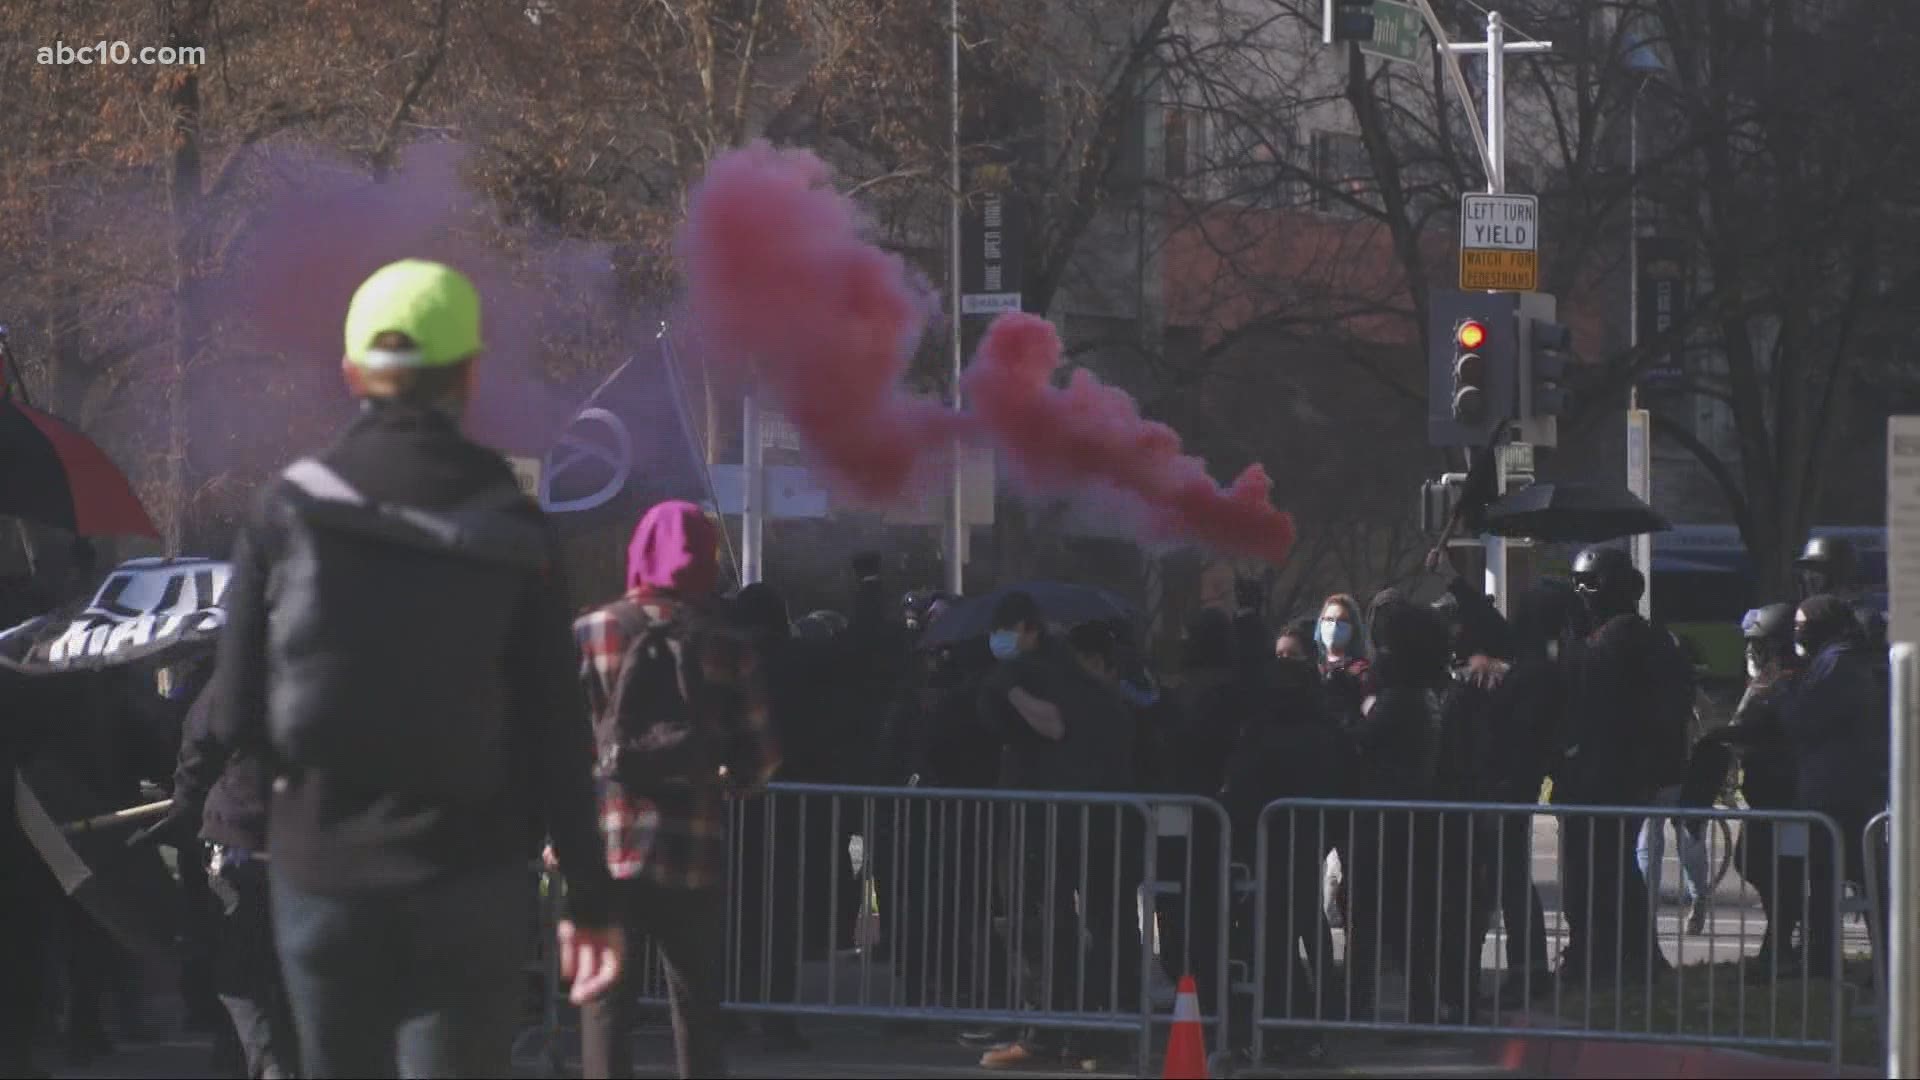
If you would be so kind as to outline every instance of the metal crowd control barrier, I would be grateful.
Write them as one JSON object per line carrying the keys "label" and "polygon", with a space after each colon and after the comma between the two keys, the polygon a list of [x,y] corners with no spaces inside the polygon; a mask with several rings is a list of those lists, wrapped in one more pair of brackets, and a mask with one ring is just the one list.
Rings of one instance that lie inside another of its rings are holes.
{"label": "metal crowd control barrier", "polygon": [[[1883,811],[1870,820],[1862,832],[1862,848],[1866,891],[1867,915],[1871,928],[1887,928],[1889,924],[1883,899],[1886,895],[1884,856],[1890,845],[1891,811]],[[1890,1035],[1890,996],[1887,949],[1885,941],[1876,940],[1872,966],[1877,1032],[1883,1049],[1887,1046]]]}
{"label": "metal crowd control barrier", "polygon": [[[728,840],[725,1006],[732,1013],[970,1024],[1058,1033],[1085,1032],[1106,1037],[1075,1056],[1111,1059],[1122,1044],[1149,1075],[1154,1029],[1171,1021],[1171,979],[1190,971],[1203,981],[1203,1019],[1223,1046],[1227,1021],[1231,835],[1225,811],[1211,800],[1153,795],[774,784],[764,794],[733,803]],[[631,956],[626,991],[650,1006],[667,1004],[665,975],[658,951],[650,941]],[[558,1072],[565,1016],[550,962],[541,1038],[548,1068]]]}
{"label": "metal crowd control barrier", "polygon": [[[1256,838],[1252,1055],[1265,1063],[1270,1033],[1339,1029],[1719,1045],[1821,1055],[1837,1070],[1843,1054],[1843,837],[1832,818],[1815,813],[1659,808],[1658,813],[1700,837],[1717,820],[1741,825],[1739,876],[1704,898],[1711,913],[1695,938],[1679,912],[1669,918],[1648,880],[1679,883],[1676,870],[1643,876],[1635,862],[1635,837],[1650,808],[1300,799],[1275,801],[1262,811]],[[1343,928],[1327,931],[1319,902],[1320,867],[1328,852],[1338,852],[1348,880]],[[1796,921],[1805,928],[1806,963],[1797,962],[1791,932]],[[1391,968],[1405,981],[1401,994],[1385,978]],[[1550,943],[1563,945],[1555,971]]]}

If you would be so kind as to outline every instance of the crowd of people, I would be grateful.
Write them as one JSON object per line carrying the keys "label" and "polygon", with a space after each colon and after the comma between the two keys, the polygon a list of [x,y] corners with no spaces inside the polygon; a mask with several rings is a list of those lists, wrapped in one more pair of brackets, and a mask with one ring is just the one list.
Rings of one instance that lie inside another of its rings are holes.
{"label": "crowd of people", "polygon": [[[1148,871],[1126,816],[1051,805],[1043,844],[1018,842],[1019,814],[934,822],[911,806],[879,822],[854,886],[846,840],[861,824],[825,814],[735,814],[770,782],[1033,792],[1144,793],[1218,801],[1233,840],[1204,813],[1161,843],[1154,863],[1183,886],[1158,900],[1159,959],[1169,976],[1196,975],[1205,1012],[1227,1009],[1244,1036],[1247,1001],[1218,1001],[1220,949],[1244,959],[1265,923],[1271,1009],[1356,1017],[1373,1008],[1382,971],[1406,975],[1414,1020],[1461,1021],[1561,980],[1639,978],[1667,968],[1653,931],[1667,806],[1710,806],[1737,765],[1749,806],[1824,812],[1841,825],[1849,850],[1758,824],[1742,831],[1739,867],[1768,903],[1770,957],[1819,972],[1837,946],[1828,882],[1861,878],[1860,828],[1886,804],[1885,646],[1846,598],[1842,551],[1821,540],[1809,549],[1801,601],[1757,609],[1745,623],[1750,684],[1731,726],[1698,732],[1693,667],[1677,641],[1637,614],[1645,580],[1618,548],[1583,550],[1568,582],[1544,582],[1516,599],[1510,618],[1457,576],[1435,604],[1387,587],[1364,604],[1346,594],[1276,626],[1256,589],[1191,621],[1177,672],[1155,673],[1126,619],[1061,620],[1028,591],[999,594],[983,635],[935,635],[966,599],[889,589],[876,556],[856,558],[849,614],[793,615],[764,583],[722,596],[718,525],[691,503],[654,505],[632,533],[624,588],[605,605],[570,614],[555,543],[503,460],[460,434],[479,344],[478,296],[455,270],[411,260],[382,269],[357,293],[347,321],[345,378],[366,407],[335,445],[290,467],[262,497],[237,540],[219,651],[125,697],[141,708],[95,710],[123,725],[62,749],[17,723],[1,743],[8,783],[22,756],[120,770],[96,787],[135,802],[138,776],[170,775],[173,810],[130,842],[173,848],[197,927],[183,990],[197,1022],[220,1029],[232,1072],[257,1077],[508,1075],[511,1040],[524,1016],[535,853],[566,886],[555,946],[580,1015],[585,1076],[630,1076],[634,994],[617,989],[642,939],[665,956],[681,1076],[725,1076],[732,1022],[721,1012],[731,932],[746,995],[793,1002],[800,963],[855,944],[865,884],[893,898],[894,940],[933,943],[896,958],[912,1004],[991,1003],[1004,983],[964,962],[993,921],[960,892],[932,929],[915,882],[961,879],[984,847],[1009,853],[986,904],[1010,920],[1020,963],[1054,973],[1012,1006],[1138,1011],[1146,928],[1130,915]],[[102,1053],[115,947],[58,888],[25,889],[34,853],[11,828],[0,832],[10,964],[1,1065],[28,1076],[35,1026],[54,980],[30,926],[59,925],[68,1050]],[[1647,808],[1633,817],[1568,815],[1559,826],[1566,947],[1550,956],[1528,813],[1445,817],[1391,808],[1420,800],[1535,804],[1549,779],[1554,803]],[[1274,888],[1222,904],[1218,875],[1172,868],[1256,862],[1263,809],[1286,797],[1360,801],[1336,815],[1293,814],[1265,833]],[[969,1032],[990,1068],[1132,1053],[1132,1046],[1025,1031]],[[1507,993],[1490,1002],[1475,976],[1496,910],[1506,931]],[[19,714],[54,711],[15,678],[4,686]],[[792,1020],[769,1020],[761,1035],[788,1048],[807,1042]],[[1342,868],[1336,902],[1321,895],[1329,857]],[[1302,1034],[1280,1052],[1318,1058],[1319,1040]],[[841,914],[816,936],[799,911]],[[1344,963],[1331,965],[1333,929],[1345,933]]]}

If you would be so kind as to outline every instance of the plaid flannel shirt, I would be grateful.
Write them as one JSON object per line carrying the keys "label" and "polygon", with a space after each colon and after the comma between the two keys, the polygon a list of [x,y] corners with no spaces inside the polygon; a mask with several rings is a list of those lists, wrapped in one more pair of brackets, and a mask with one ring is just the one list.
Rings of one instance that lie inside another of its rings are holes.
{"label": "plaid flannel shirt", "polygon": [[[718,784],[640,794],[628,792],[615,778],[597,771],[601,828],[610,875],[617,880],[643,879],[664,887],[689,890],[715,888],[724,885],[728,829],[727,788]],[[610,703],[630,637],[609,606],[581,616],[573,625],[582,658],[582,679],[593,715],[603,717]],[[756,786],[765,782],[779,766],[779,751],[770,726],[764,695],[755,691],[739,714],[701,718],[714,726],[721,744],[735,749],[728,767]],[[633,604],[648,622],[670,620],[677,604],[663,598],[630,594],[620,603]],[[747,678],[758,678],[750,669]]]}

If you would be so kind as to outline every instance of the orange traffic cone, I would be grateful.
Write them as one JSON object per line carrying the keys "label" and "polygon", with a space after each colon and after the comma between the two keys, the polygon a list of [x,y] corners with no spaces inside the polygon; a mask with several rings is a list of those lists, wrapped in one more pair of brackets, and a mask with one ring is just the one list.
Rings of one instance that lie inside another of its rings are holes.
{"label": "orange traffic cone", "polygon": [[1164,1080],[1207,1080],[1209,1074],[1196,984],[1192,975],[1184,975],[1178,985],[1178,993],[1162,1076]]}

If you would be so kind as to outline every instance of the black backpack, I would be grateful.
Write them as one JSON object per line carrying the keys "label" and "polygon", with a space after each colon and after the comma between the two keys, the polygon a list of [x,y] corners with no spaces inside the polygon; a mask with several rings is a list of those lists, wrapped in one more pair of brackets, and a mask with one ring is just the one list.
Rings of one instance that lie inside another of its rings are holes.
{"label": "black backpack", "polygon": [[1651,663],[1647,672],[1649,682],[1645,689],[1649,708],[1643,719],[1645,724],[1643,760],[1649,774],[1646,778],[1658,788],[1684,785],[1687,777],[1694,730],[1697,725],[1695,673],[1691,657],[1665,630],[1656,630],[1653,636]]}
{"label": "black backpack", "polygon": [[373,501],[323,464],[308,458],[286,469],[281,494],[269,643],[278,671],[265,718],[274,756],[291,767],[336,771],[368,789],[464,804],[495,800],[514,773],[512,697],[503,660],[517,633],[518,597],[550,565],[551,541],[537,509],[506,477],[460,505],[429,508]]}
{"label": "black backpack", "polygon": [[633,792],[718,783],[723,757],[719,739],[699,707],[718,689],[708,686],[701,669],[698,640],[683,620],[650,621],[632,605],[622,602],[609,609],[627,632],[629,639],[608,704],[613,736],[604,741],[602,771]]}

